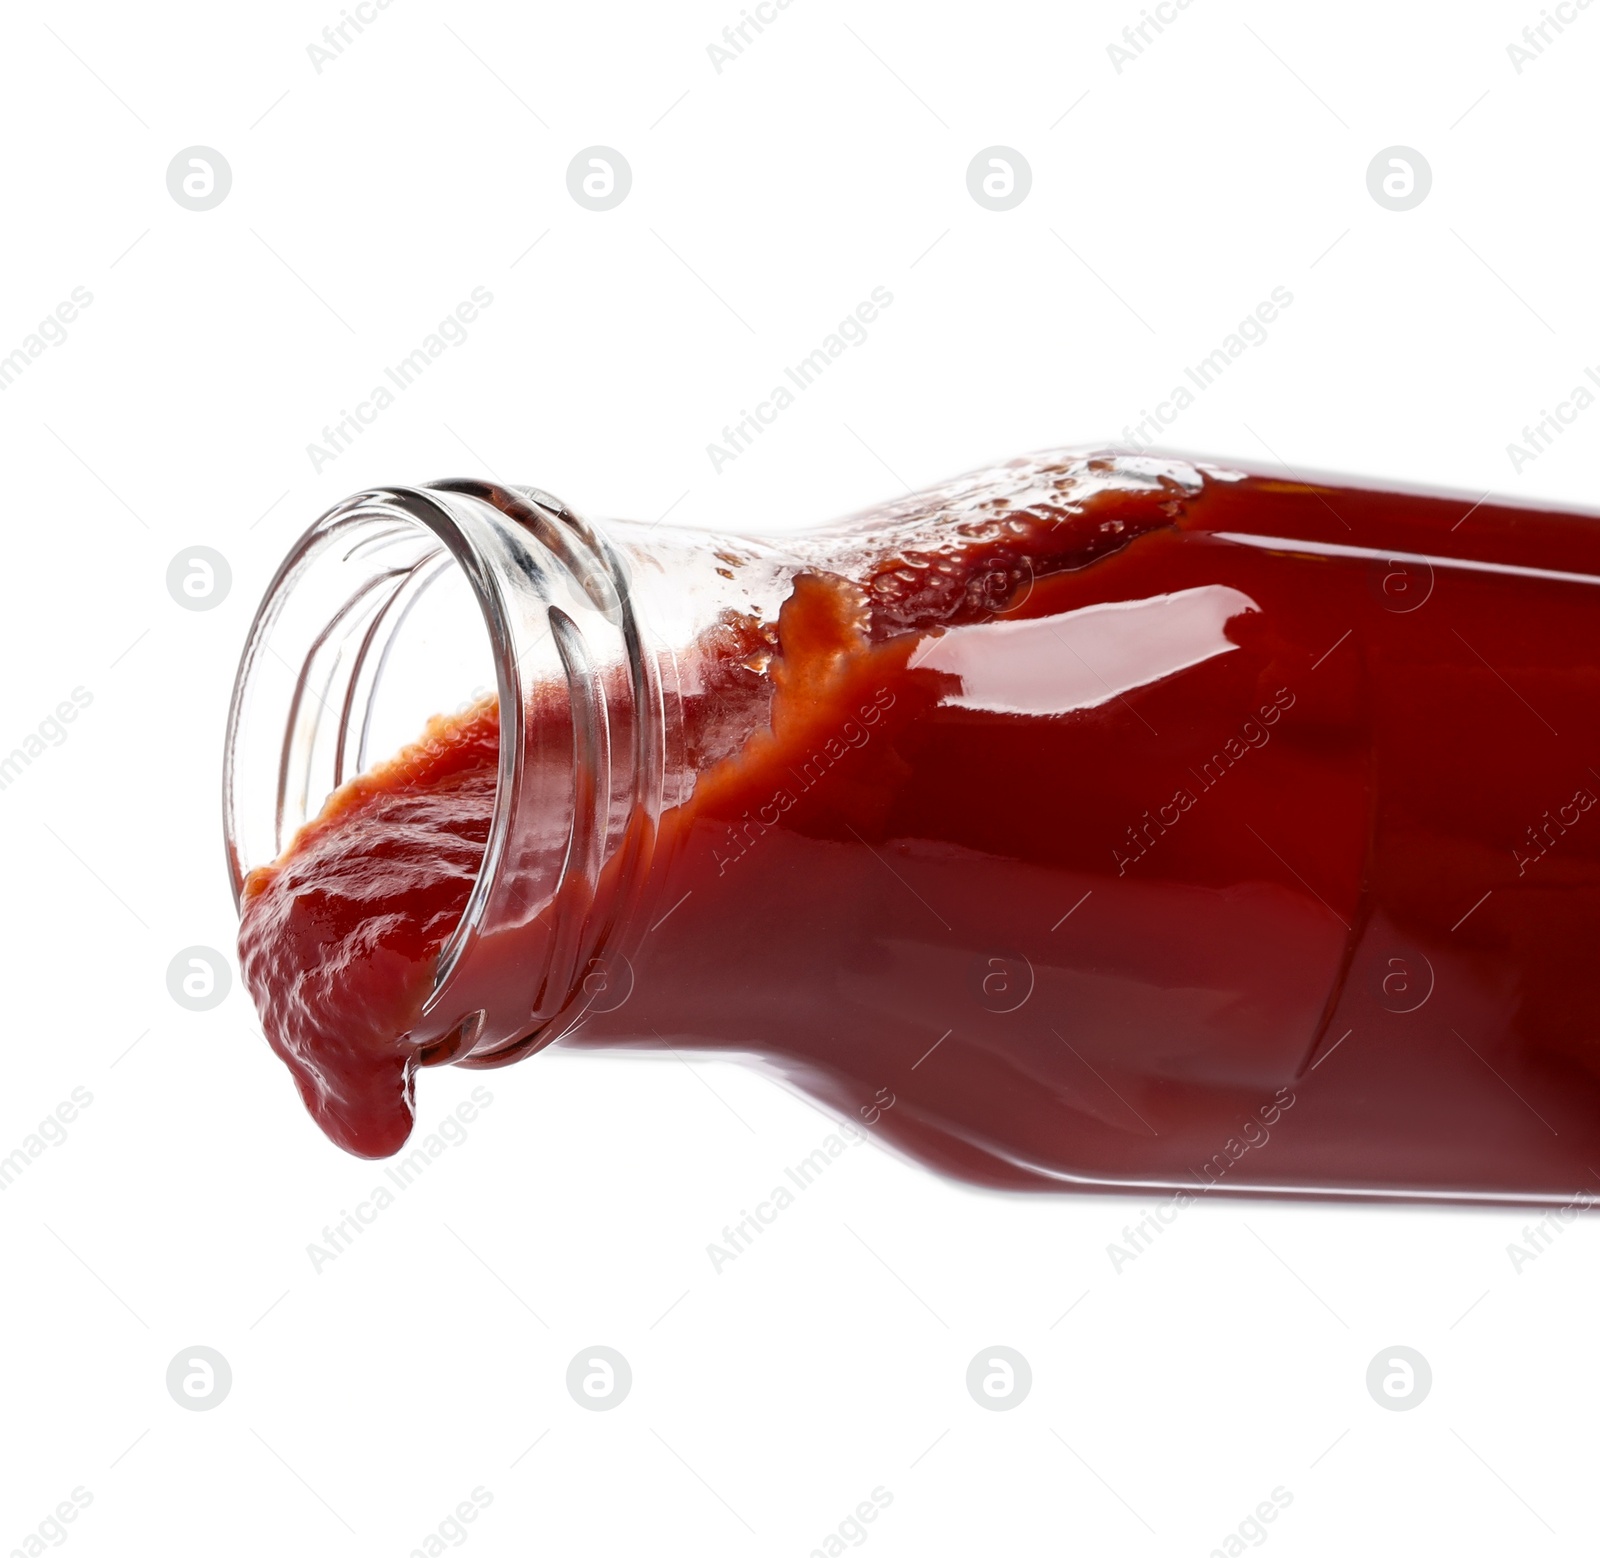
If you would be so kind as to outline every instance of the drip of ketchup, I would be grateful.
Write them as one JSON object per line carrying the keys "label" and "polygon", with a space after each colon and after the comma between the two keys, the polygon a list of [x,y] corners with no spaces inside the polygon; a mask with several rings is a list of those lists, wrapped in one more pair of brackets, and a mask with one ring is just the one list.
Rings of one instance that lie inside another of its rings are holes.
{"label": "drip of ketchup", "polygon": [[[757,1060],[920,1161],[971,1181],[1012,1188],[1137,1186],[1500,1199],[1569,1199],[1594,1185],[1600,1154],[1600,526],[1589,517],[1201,469],[1191,477],[1057,507],[1025,485],[964,533],[940,529],[938,504],[910,499],[810,539],[817,566],[797,577],[773,624],[726,625],[695,648],[704,663],[683,709],[687,745],[713,752],[688,798],[663,815],[650,888],[651,919],[619,1005],[597,1000],[563,1044],[689,1048]],[[498,721],[492,701],[432,724],[418,744],[337,792],[278,861],[247,878],[239,950],[270,1041],[329,1137],[366,1157],[394,1153],[409,1133],[416,1046],[406,1041],[480,866],[495,799]],[[559,701],[543,699],[534,716],[563,720]]]}

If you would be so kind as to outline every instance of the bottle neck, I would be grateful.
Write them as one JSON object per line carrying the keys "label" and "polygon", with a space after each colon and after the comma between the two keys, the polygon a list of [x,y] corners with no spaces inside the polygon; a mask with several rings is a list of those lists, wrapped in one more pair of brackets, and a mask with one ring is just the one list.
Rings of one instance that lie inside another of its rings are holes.
{"label": "bottle neck", "polygon": [[[230,711],[224,774],[225,837],[236,903],[247,873],[278,858],[335,792],[419,737],[442,709],[463,712],[492,695],[499,709],[497,790],[480,869],[461,917],[439,954],[432,991],[409,1038],[423,1064],[504,1065],[626,999],[632,949],[645,923],[661,812],[689,794],[696,772],[719,757],[718,743],[685,728],[684,699],[696,672],[689,649],[710,631],[749,635],[755,648],[797,565],[765,544],[618,522],[598,528],[540,489],[454,480],[360,493],[323,515],[294,548],[268,589],[247,640]],[[746,700],[750,727],[765,713],[758,694]]]}

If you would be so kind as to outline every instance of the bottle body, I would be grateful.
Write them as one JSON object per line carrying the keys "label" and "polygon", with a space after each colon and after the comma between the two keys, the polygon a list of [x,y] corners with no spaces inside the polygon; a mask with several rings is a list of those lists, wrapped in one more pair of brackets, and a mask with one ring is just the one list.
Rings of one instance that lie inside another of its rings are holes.
{"label": "bottle body", "polygon": [[[1037,468],[979,487],[952,527],[948,491],[797,540],[758,565],[783,599],[766,631],[772,659],[672,656],[662,678],[664,778],[644,849],[624,868],[617,845],[600,852],[593,901],[626,902],[626,928],[579,938],[578,976],[537,1043],[674,1049],[754,1059],[923,1163],[989,1185],[1239,1191],[1565,1202],[1586,1192],[1600,1147],[1599,969],[1592,951],[1600,903],[1600,527],[1583,517],[1114,459],[1105,491],[1040,497]],[[495,945],[502,970],[546,954],[530,919]],[[537,1045],[491,1045],[440,1056],[470,1065],[498,1063]],[[702,674],[711,662],[747,670],[733,692]],[[635,595],[648,642],[650,603]]]}

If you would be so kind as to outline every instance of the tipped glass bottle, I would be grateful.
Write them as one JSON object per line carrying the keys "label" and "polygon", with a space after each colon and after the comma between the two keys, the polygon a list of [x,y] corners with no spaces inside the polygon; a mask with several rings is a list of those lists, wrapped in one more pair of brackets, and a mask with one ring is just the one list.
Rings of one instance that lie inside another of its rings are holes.
{"label": "tipped glass bottle", "polygon": [[983,1184],[1567,1202],[1587,1190],[1600,1155],[1600,817],[1600,526],[1589,516],[1241,472],[1181,460],[1055,451],[1008,463],[781,542],[581,519],[549,494],[465,481],[365,492],[329,511],[298,544],[269,589],[244,653],[229,726],[224,816],[248,981],[318,1120],[351,1150],[383,1154],[404,1141],[416,1065],[500,1066],[548,1045],[693,1049],[759,1062],[920,1161]]}

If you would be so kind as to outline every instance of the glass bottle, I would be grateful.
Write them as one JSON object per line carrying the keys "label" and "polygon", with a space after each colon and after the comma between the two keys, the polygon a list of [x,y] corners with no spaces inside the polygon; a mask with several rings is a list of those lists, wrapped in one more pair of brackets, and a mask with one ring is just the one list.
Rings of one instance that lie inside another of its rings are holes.
{"label": "glass bottle", "polygon": [[1564,1202],[1587,1195],[1600,1163],[1600,815],[1600,530],[1593,517],[1142,456],[1054,451],[1009,462],[782,541],[583,519],[546,492],[464,480],[360,493],[324,515],[291,552],[269,589],[245,647],[228,730],[224,829],[236,896],[340,788],[416,737],[428,719],[493,695],[500,709],[497,781],[481,863],[399,1050],[415,1065],[503,1066],[549,1044],[719,1053],[761,1064],[920,1162],[989,1185]]}

